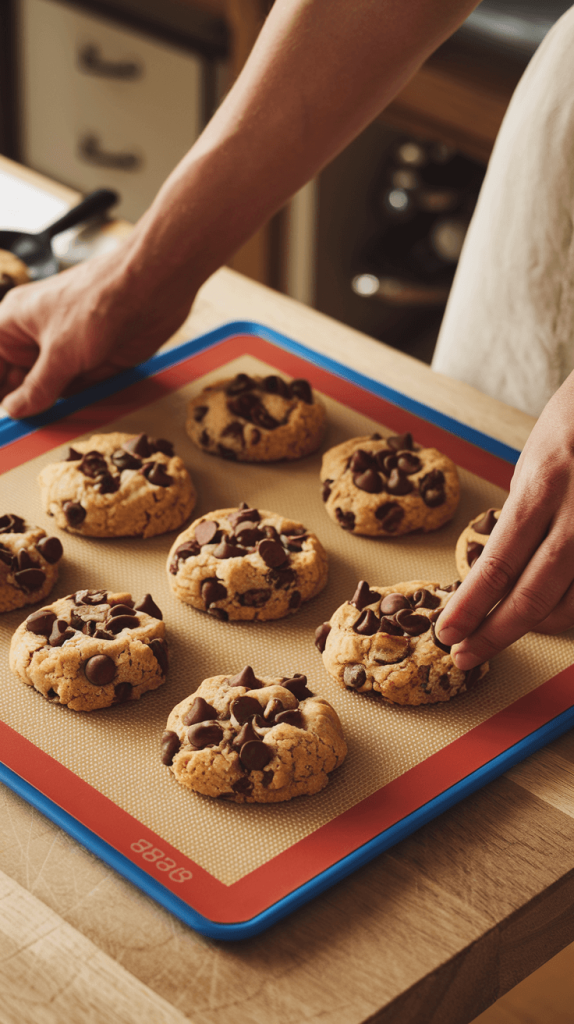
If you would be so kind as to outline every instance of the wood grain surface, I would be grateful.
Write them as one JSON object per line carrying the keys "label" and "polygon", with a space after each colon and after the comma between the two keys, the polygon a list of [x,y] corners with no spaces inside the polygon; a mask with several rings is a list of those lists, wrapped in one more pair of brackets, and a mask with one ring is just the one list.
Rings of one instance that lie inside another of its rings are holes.
{"label": "wood grain surface", "polygon": [[[350,1024],[468,1024],[497,999],[574,940],[574,735],[568,733],[257,938],[227,944],[198,936],[97,859],[9,790],[0,788],[0,1024],[87,1024],[189,1021],[200,1024]],[[204,285],[178,338],[194,337],[227,320],[256,319],[518,447],[524,443],[533,420],[460,384],[433,374],[427,367],[224,268]]]}

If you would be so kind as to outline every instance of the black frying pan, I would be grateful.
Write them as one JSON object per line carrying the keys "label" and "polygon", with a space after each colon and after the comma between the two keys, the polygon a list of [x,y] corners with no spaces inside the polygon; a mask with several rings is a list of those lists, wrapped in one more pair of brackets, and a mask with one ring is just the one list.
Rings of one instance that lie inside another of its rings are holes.
{"label": "black frying pan", "polygon": [[58,272],[59,264],[52,250],[51,239],[60,233],[82,222],[105,212],[118,201],[118,194],[108,189],[100,189],[88,195],[85,199],[40,233],[34,234],[8,230],[0,231],[0,249],[8,250],[21,259],[27,265],[32,281],[50,276]]}

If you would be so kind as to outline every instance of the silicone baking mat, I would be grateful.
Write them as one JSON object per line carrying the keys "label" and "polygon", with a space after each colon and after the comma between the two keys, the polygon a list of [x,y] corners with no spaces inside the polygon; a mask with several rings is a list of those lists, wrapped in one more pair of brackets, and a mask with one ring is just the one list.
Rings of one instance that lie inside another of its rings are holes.
{"label": "silicone baking mat", "polygon": [[[6,656],[12,632],[30,608],[4,615],[0,626],[3,657],[0,666],[0,778],[91,849],[192,926],[215,937],[234,938],[255,933],[392,844],[574,723],[572,633],[552,638],[531,634],[498,657],[480,687],[440,707],[394,708],[377,698],[344,691],[327,675],[313,643],[314,628],[351,596],[359,578],[382,586],[413,579],[447,583],[456,577],[453,549],[462,527],[481,510],[503,502],[517,452],[256,324],[232,324],[161,355],[107,383],[61,403],[33,422],[0,421],[1,512],[12,511],[54,533],[53,523],[40,507],[36,478],[40,467],[67,454],[67,445],[96,431],[116,429],[170,437],[191,471],[199,496],[194,516],[246,500],[250,505],[283,513],[318,533],[330,556],[330,579],[325,591],[290,618],[272,623],[222,623],[176,601],[170,590],[164,563],[175,534],[149,539],[94,540],[60,533],[66,553],[54,597],[85,587],[152,594],[165,616],[172,664],[166,684],[143,700],[86,715],[49,703],[10,674]],[[318,481],[321,452],[294,463],[250,465],[220,461],[197,450],[184,432],[185,408],[189,398],[219,376],[277,371],[308,378],[327,403],[329,422],[322,450],[350,436],[411,430],[418,441],[445,451],[458,463],[462,487],[461,505],[452,523],[432,534],[385,540],[354,537],[336,526],[324,513]],[[170,709],[209,675],[237,672],[248,663],[260,675],[307,674],[311,689],[331,701],[341,718],[350,752],[323,793],[276,806],[238,805],[203,798],[180,787],[160,761],[159,742]]]}

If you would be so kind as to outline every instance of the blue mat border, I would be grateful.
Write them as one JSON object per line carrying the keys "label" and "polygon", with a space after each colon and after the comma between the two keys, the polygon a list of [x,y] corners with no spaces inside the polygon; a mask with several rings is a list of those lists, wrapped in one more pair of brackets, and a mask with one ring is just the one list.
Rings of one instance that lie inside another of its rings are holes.
{"label": "blue mat border", "polygon": [[[432,800],[251,919],[233,924],[225,924],[206,918],[81,823],[34,787],[0,762],[0,780],[75,839],[189,926],[211,938],[230,940],[244,939],[256,935],[357,869],[573,726],[574,712],[573,706]],[[61,399],[48,411],[25,420],[0,419],[0,449],[43,428],[97,401],[118,393],[141,380],[148,378],[238,334],[257,336],[313,363],[342,379],[349,381],[512,464],[517,462],[519,451],[420,402],[259,323],[251,321],[234,321],[169,350],[69,398]]]}
{"label": "blue mat border", "polygon": [[485,450],[512,464],[516,463],[520,452],[494,438],[447,415],[336,361],[264,325],[251,321],[231,322],[165,352],[155,355],[145,362],[68,398],[61,399],[50,409],[36,416],[17,421],[7,418],[0,420],[0,448],[20,439],[93,403],[117,393],[128,387],[238,334],[242,334],[260,337],[295,354],[343,379],[347,380]]}

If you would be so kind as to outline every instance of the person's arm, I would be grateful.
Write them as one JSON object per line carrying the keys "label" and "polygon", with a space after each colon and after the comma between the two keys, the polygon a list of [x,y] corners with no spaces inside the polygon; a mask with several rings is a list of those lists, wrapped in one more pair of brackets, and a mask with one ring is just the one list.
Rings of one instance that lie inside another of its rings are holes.
{"label": "person's arm", "polygon": [[550,634],[562,632],[574,626],[574,372],[547,404],[531,434],[517,464],[507,501],[483,552],[467,577],[453,596],[436,624],[437,635],[444,644],[461,644],[453,654],[457,667],[467,670],[487,660],[531,630]]}
{"label": "person's arm", "polygon": [[169,178],[127,242],[117,252],[79,266],[52,279],[11,290],[0,305],[0,391],[6,410],[15,417],[29,416],[51,405],[68,385],[85,385],[149,356],[184,321],[197,290],[204,280],[379,113],[436,47],[453,32],[476,5],[477,0],[313,0],[276,0],[246,65],[232,89],[197,142]]}

